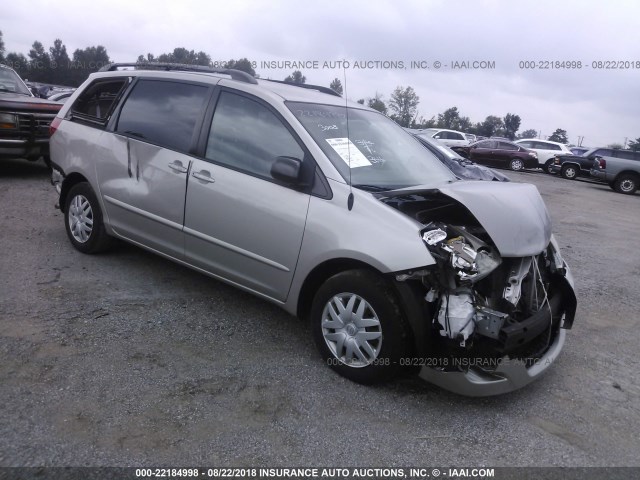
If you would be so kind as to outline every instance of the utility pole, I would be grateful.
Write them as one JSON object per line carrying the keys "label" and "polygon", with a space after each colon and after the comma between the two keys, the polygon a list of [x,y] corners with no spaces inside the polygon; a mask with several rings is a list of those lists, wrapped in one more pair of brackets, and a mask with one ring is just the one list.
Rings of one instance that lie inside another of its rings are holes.
{"label": "utility pole", "polygon": [[627,138],[626,136],[624,141],[623,148],[624,149],[628,148],[627,147],[628,136]]}

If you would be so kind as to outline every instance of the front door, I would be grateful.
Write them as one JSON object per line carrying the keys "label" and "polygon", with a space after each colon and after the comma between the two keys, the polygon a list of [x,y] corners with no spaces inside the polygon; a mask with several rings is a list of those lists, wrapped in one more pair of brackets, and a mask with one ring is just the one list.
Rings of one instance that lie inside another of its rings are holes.
{"label": "front door", "polygon": [[302,160],[306,156],[301,144],[272,109],[255,98],[222,90],[215,110],[206,149],[205,158],[194,160],[188,181],[184,231],[186,256],[188,262],[226,280],[260,294],[281,301],[286,300],[296,266],[303,236],[309,202],[308,194],[278,183],[270,175],[271,166],[278,156],[288,156]]}

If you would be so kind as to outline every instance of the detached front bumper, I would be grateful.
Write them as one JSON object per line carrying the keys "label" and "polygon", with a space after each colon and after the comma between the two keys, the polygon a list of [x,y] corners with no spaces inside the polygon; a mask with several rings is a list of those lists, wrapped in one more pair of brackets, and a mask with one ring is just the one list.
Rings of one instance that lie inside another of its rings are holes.
{"label": "detached front bumper", "polygon": [[453,372],[437,370],[431,367],[422,367],[419,376],[423,379],[455,393],[467,396],[489,396],[507,393],[523,387],[541,377],[554,362],[564,346],[566,331],[561,328],[552,344],[545,354],[530,367],[527,367],[523,360],[511,359],[507,356],[502,359],[497,369],[492,372],[488,372],[477,368],[470,368],[465,372]]}

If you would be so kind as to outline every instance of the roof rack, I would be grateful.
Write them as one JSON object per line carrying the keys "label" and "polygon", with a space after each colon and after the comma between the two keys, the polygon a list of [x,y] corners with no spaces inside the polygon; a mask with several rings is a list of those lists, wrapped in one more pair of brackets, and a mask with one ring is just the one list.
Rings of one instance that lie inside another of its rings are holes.
{"label": "roof rack", "polygon": [[258,83],[253,76],[243,71],[235,69],[217,68],[199,65],[194,65],[174,63],[152,62],[139,62],[130,63],[111,63],[102,67],[97,71],[102,72],[115,71],[121,67],[133,67],[148,70],[181,71],[189,71],[207,73],[213,73],[229,75],[234,80],[252,84]]}
{"label": "roof rack", "polygon": [[327,87],[315,85],[307,84],[303,84],[284,81],[280,80],[266,79],[261,79],[264,80],[299,87],[317,91],[339,97],[342,97],[339,93],[332,89]]}

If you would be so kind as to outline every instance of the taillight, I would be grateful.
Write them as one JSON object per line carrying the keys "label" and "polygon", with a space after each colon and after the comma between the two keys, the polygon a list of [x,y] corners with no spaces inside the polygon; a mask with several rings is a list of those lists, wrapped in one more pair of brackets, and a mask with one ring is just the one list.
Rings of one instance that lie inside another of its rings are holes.
{"label": "taillight", "polygon": [[597,167],[601,169],[605,169],[606,167],[606,160],[600,157],[596,157],[596,163]]}
{"label": "taillight", "polygon": [[57,117],[55,117],[51,123],[49,127],[49,137],[53,136],[60,124],[62,120],[61,118]]}

